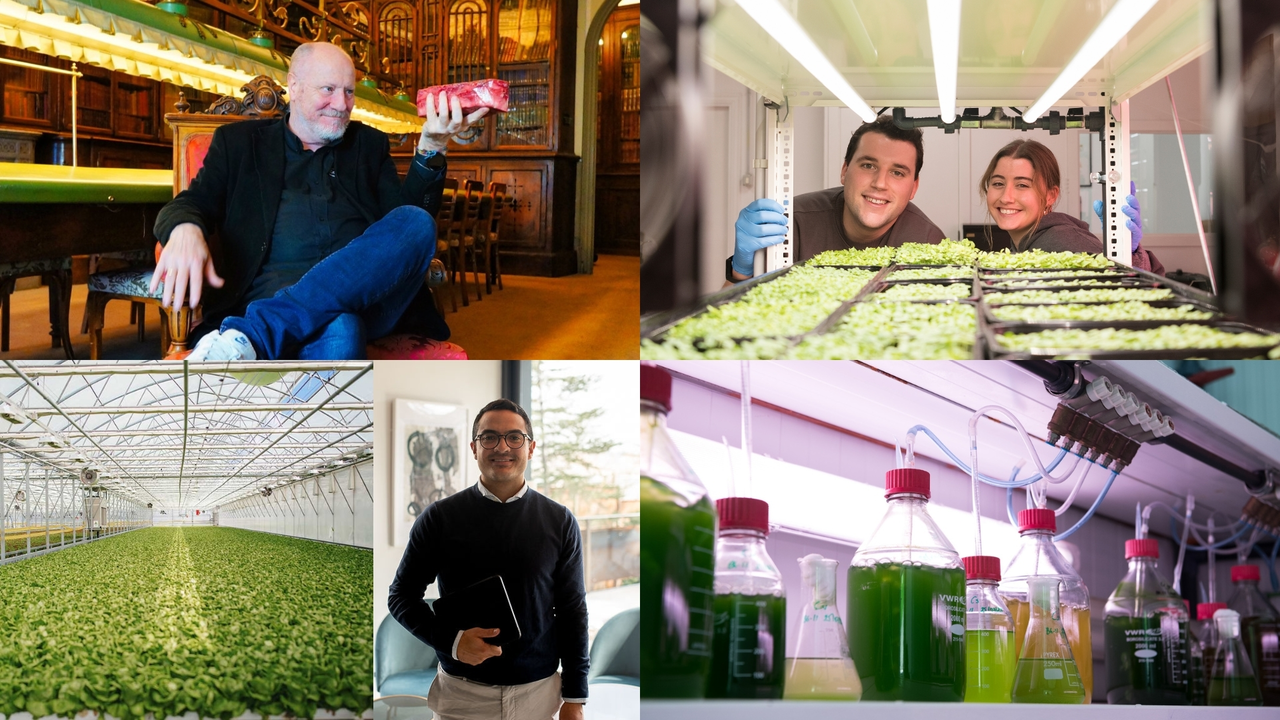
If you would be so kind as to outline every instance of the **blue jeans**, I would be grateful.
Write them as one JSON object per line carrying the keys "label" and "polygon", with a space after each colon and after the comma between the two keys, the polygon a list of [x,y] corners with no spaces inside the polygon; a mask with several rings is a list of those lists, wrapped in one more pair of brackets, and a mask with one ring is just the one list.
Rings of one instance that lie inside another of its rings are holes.
{"label": "blue jeans", "polygon": [[279,359],[293,355],[301,359],[365,359],[365,339],[388,335],[421,287],[436,247],[436,225],[431,215],[420,207],[400,206],[307,272],[297,283],[267,298],[248,304],[244,317],[226,317],[220,329],[244,332],[254,346],[259,359]]}

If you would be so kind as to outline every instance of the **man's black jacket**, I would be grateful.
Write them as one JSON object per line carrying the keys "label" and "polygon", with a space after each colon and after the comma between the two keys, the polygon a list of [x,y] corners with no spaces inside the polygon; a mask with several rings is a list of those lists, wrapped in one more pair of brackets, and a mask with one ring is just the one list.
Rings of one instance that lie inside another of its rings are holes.
{"label": "man's black jacket", "polygon": [[[158,215],[154,233],[163,245],[178,224],[190,222],[200,226],[211,248],[215,269],[226,282],[221,289],[205,284],[202,302],[205,321],[216,323],[240,302],[267,257],[284,183],[285,161],[285,119],[236,121],[216,129],[202,168],[187,188],[166,205]],[[439,209],[446,170],[432,171],[415,159],[403,184],[399,179],[385,133],[353,120],[336,148],[335,169],[339,193],[343,191],[371,225],[400,205],[417,205],[435,216]],[[395,330],[447,340],[448,328],[439,316],[424,286]]]}

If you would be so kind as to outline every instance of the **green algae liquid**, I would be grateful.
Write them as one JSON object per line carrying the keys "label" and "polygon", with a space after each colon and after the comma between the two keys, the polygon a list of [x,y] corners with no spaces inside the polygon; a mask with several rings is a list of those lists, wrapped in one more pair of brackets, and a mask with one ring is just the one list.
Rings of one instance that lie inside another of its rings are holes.
{"label": "green algae liquid", "polygon": [[993,629],[989,630],[967,630],[965,634],[966,682],[965,702],[1009,703],[1014,679],[1018,653],[1012,646],[1014,634],[1011,630]]}
{"label": "green algae liquid", "polygon": [[716,515],[711,501],[705,495],[692,506],[682,507],[683,498],[653,478],[641,476],[641,649],[641,696],[656,698],[699,698],[704,697],[712,653],[714,558]]}
{"label": "green algae liquid", "polygon": [[1111,704],[1184,705],[1189,704],[1186,640],[1187,636],[1186,623],[1167,616],[1156,615],[1146,617],[1106,616],[1104,623],[1108,684],[1107,701]]}
{"label": "green algae liquid", "polygon": [[1036,658],[1034,659],[1020,659],[1018,663],[1015,682],[1012,692],[1012,702],[1017,703],[1065,704],[1083,704],[1085,696],[1083,684],[1074,661],[1060,658]]}
{"label": "green algae liquid", "polygon": [[913,701],[962,702],[965,697],[965,601],[966,585],[964,569],[882,563],[868,567],[852,566],[848,572],[847,612],[844,618],[849,631],[849,649],[863,686],[863,701]]}
{"label": "green algae liquid", "polygon": [[725,594],[715,596],[713,650],[706,697],[711,698],[782,699],[784,687],[785,631],[785,598],[768,595]]}
{"label": "green algae liquid", "polygon": [[1255,676],[1235,676],[1233,677],[1214,677],[1209,681],[1208,690],[1208,706],[1263,706],[1263,701],[1258,689],[1258,685]]}

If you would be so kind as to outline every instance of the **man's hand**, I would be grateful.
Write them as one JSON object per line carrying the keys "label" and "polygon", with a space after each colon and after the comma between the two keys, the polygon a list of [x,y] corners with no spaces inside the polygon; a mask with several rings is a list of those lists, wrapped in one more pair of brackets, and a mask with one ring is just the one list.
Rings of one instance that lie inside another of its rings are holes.
{"label": "man's hand", "polygon": [[583,711],[584,705],[581,703],[564,702],[561,706],[559,716],[559,720],[583,720],[584,716]]}
{"label": "man's hand", "polygon": [[462,114],[460,102],[456,96],[451,98],[442,92],[433,96],[428,93],[425,105],[426,117],[417,148],[419,153],[431,151],[444,152],[450,139],[454,136],[465,131],[488,113],[489,108],[481,108],[465,117]]}
{"label": "man's hand", "polygon": [[751,277],[754,273],[754,254],[757,250],[771,246],[784,241],[787,227],[787,220],[783,206],[776,201],[768,198],[763,198],[752,202],[741,211],[735,225],[735,248],[732,263],[733,270],[744,277]]}
{"label": "man's hand", "polygon": [[496,629],[473,628],[464,631],[461,639],[459,640],[457,654],[460,661],[470,665],[478,665],[492,657],[500,656],[502,652],[501,647],[485,643],[484,638],[496,637],[500,631]]}
{"label": "man's hand", "polygon": [[[1140,207],[1136,197],[1136,183],[1131,181],[1130,193],[1124,198],[1124,202],[1120,206],[1120,210],[1127,218],[1126,225],[1131,233],[1131,252],[1136,252],[1143,236]],[[1103,201],[1098,200],[1093,202],[1093,208],[1095,213],[1105,225]]]}
{"label": "man's hand", "polygon": [[189,298],[189,306],[193,308],[199,304],[204,280],[216,288],[221,288],[225,282],[216,272],[203,234],[199,226],[192,223],[181,223],[173,229],[158,261],[150,283],[150,291],[154,293],[162,280],[164,285],[161,301],[163,307],[180,308],[185,298]]}

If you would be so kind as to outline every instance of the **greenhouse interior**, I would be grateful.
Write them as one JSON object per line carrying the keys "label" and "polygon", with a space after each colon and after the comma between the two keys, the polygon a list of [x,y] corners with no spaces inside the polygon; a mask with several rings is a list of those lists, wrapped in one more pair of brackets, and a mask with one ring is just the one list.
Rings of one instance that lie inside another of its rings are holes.
{"label": "greenhouse interior", "polygon": [[[655,66],[641,114],[655,141],[646,145],[642,222],[641,359],[1131,359],[1280,357],[1280,219],[1275,139],[1277,127],[1274,39],[1280,31],[1280,6],[1267,0],[1026,0],[783,2],[776,0],[718,0],[705,15],[646,8],[655,28],[646,38]],[[1027,187],[1004,182],[1016,166]]]}
{"label": "greenhouse interior", "polygon": [[945,712],[963,718],[1021,717],[1017,703],[1049,703],[1046,717],[1210,718],[1231,707],[1232,718],[1274,717],[1280,698],[1280,589],[1275,561],[1280,548],[1280,369],[1274,362],[1032,361],[735,362],[675,361],[641,365],[642,643],[642,716],[667,718],[917,718],[923,701],[964,703]]}
{"label": "greenhouse interior", "polygon": [[178,716],[224,718],[241,716],[356,717],[372,712],[373,377],[370,363],[6,363],[0,369],[0,549],[0,693],[12,718],[75,717],[86,711],[113,718]]}

